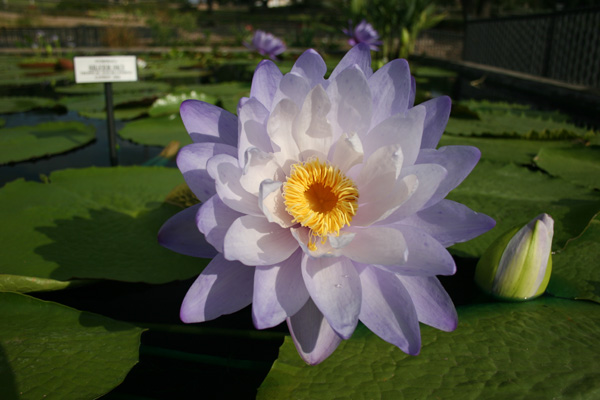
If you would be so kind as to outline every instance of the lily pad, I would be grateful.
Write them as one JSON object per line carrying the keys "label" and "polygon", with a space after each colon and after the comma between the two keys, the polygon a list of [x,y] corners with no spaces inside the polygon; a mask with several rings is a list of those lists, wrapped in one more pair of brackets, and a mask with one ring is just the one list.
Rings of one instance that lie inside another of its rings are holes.
{"label": "lily pad", "polygon": [[250,83],[242,82],[225,82],[227,83],[212,84],[194,85],[177,87],[175,91],[192,90],[204,93],[211,96],[215,96],[217,99],[217,104],[228,111],[233,113],[237,113],[237,106],[240,98],[249,96],[250,92]]}
{"label": "lily pad", "polygon": [[54,108],[57,104],[54,100],[46,98],[38,97],[15,96],[11,97],[4,97],[0,98],[0,114],[4,114],[22,112],[29,111],[34,109],[49,108]]}
{"label": "lily pad", "polygon": [[0,327],[0,398],[7,400],[21,400],[51,398],[94,399],[108,392],[121,383],[129,371],[138,361],[141,329],[129,324],[112,320],[95,314],[80,311],[55,303],[43,301],[18,293],[0,293],[0,318],[3,322]]}
{"label": "lily pad", "polygon": [[481,102],[472,100],[460,103],[478,114],[479,119],[450,117],[445,133],[453,135],[476,136],[496,136],[513,137],[529,139],[568,139],[582,137],[593,134],[590,130],[578,127],[568,122],[566,115],[556,112],[551,112],[532,110],[526,106],[503,103]]}
{"label": "lily pad", "polygon": [[[149,81],[139,81],[135,82],[116,82],[112,84],[113,93],[135,92],[144,91],[160,92],[165,93],[169,91],[171,86],[167,82]],[[103,94],[105,91],[105,85],[101,83],[91,83],[89,84],[80,84],[56,88],[55,90],[57,93],[73,95],[98,94]]]}
{"label": "lily pad", "polygon": [[534,171],[512,164],[504,165],[482,160],[467,178],[449,194],[448,198],[464,204],[476,211],[489,215],[498,222],[494,229],[470,241],[454,245],[451,249],[456,255],[479,258],[497,236],[515,226],[524,224],[543,212],[550,214],[555,220],[554,249],[561,248],[567,240],[579,234],[592,218],[600,209],[600,193],[592,191],[564,180],[551,177],[540,171]]}
{"label": "lily pad", "polygon": [[600,214],[597,214],[579,236],[567,242],[565,248],[558,251],[553,255],[553,270],[547,291],[555,296],[579,299],[591,300],[600,303],[600,270],[597,266],[600,255]]}
{"label": "lily pad", "polygon": [[61,153],[86,145],[95,139],[95,128],[80,122],[72,121],[62,122],[47,122],[32,126],[22,126],[10,128],[3,128],[0,132],[0,164],[22,161]]}
{"label": "lily pad", "polygon": [[145,118],[129,122],[117,133],[124,139],[130,140],[136,143],[151,146],[160,146],[164,147],[174,140],[178,141],[183,146],[192,142],[178,114],[152,118]]}
{"label": "lily pad", "polygon": [[117,167],[112,168],[89,168],[58,171],[51,174],[48,183],[31,182],[20,179],[5,185],[0,191],[0,220],[8,229],[0,230],[0,274],[66,281],[72,279],[109,279],[132,282],[163,283],[192,277],[200,273],[208,261],[175,253],[158,245],[156,235],[164,221],[182,209],[162,202],[172,189],[184,181],[178,169],[159,167]]}
{"label": "lily pad", "polygon": [[594,189],[600,189],[600,147],[593,146],[587,147],[580,145],[567,148],[552,148],[544,146],[540,151],[535,158],[535,162],[538,166],[552,175],[557,176],[575,183]]}
{"label": "lily pad", "polygon": [[[59,100],[60,104],[71,110],[74,110],[80,112],[96,112],[105,110],[106,106],[106,100],[104,95],[88,95],[86,96],[71,96],[65,97]],[[141,104],[150,106],[160,93],[145,91],[145,92],[123,93],[118,93],[113,96],[113,103],[114,107],[134,107]]]}
{"label": "lily pad", "polygon": [[193,90],[185,92],[177,93],[172,93],[158,99],[154,102],[148,111],[148,113],[151,117],[155,117],[175,114],[179,114],[179,109],[182,102],[189,99],[200,100],[208,103],[215,104],[217,101],[217,97],[203,93],[199,93]]}
{"label": "lily pad", "polygon": [[442,332],[426,326],[422,326],[422,347],[420,355],[412,358],[360,326],[350,340],[344,341],[329,359],[316,366],[307,366],[299,357],[290,338],[286,337],[278,358],[258,392],[257,399],[309,399],[313,400],[338,398],[367,399],[441,399],[448,400],[557,398],[596,399],[600,396],[600,364],[596,352],[589,347],[600,340],[600,306],[590,303],[550,298],[541,298],[535,301],[519,303],[493,303],[459,307],[459,327],[453,332]]}
{"label": "lily pad", "polygon": [[[118,108],[113,110],[113,114],[115,119],[125,121],[135,119],[148,114],[148,107],[133,107],[131,108]],[[107,118],[107,114],[105,110],[79,110],[78,114],[84,117],[92,119],[99,119],[103,120]]]}

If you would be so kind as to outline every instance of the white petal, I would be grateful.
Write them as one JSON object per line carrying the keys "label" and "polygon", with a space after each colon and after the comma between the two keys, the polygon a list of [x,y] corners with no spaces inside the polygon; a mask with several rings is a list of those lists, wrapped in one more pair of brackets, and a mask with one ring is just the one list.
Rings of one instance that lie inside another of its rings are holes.
{"label": "white petal", "polygon": [[278,161],[281,166],[284,166],[288,160],[295,162],[299,160],[299,150],[293,138],[292,133],[293,124],[299,110],[295,103],[285,98],[277,104],[271,114],[267,123],[267,130],[271,139],[273,146],[275,152],[281,152],[278,156]]}
{"label": "white petal", "polygon": [[282,228],[287,228],[294,225],[293,218],[286,210],[281,188],[283,183],[278,181],[265,180],[260,184],[259,199],[259,206],[269,222],[278,223]]}
{"label": "white petal", "polygon": [[360,273],[360,278],[363,295],[360,314],[359,318],[368,328],[384,340],[395,345],[408,354],[415,355],[419,353],[421,344],[420,331],[417,314],[409,293],[403,285],[401,281],[395,278],[394,274],[371,267],[366,267]]}
{"label": "white petal", "polygon": [[258,200],[256,196],[246,191],[240,183],[242,171],[238,164],[237,159],[228,155],[221,154],[213,157],[207,162],[207,170],[211,177],[215,180],[215,184],[217,193],[223,202],[229,207],[244,214],[259,215],[263,215],[258,206]]}
{"label": "white petal", "polygon": [[363,149],[362,144],[358,135],[354,133],[344,133],[339,138],[335,144],[331,158],[332,164],[339,168],[344,174],[352,167],[362,162],[363,160]]}
{"label": "white petal", "polygon": [[342,257],[334,258],[324,257],[316,259],[304,255],[302,262],[302,274],[309,293],[316,305],[323,314],[335,332],[344,339],[350,338],[358,322],[358,315],[360,311],[361,295],[360,281],[355,268],[350,261]]}
{"label": "white petal", "polygon": [[201,205],[195,217],[195,222],[198,230],[204,234],[207,242],[214,246],[221,254],[223,251],[223,245],[225,234],[233,222],[243,214],[235,211],[225,205],[219,197],[215,195]]}
{"label": "white petal", "polygon": [[296,348],[303,360],[310,365],[315,365],[320,363],[332,354],[342,340],[335,332],[311,299],[309,299],[302,309],[293,316],[287,319],[288,327]]}
{"label": "white petal", "polygon": [[243,172],[240,178],[240,184],[247,192],[256,196],[259,192],[261,182],[265,180],[283,180],[285,176],[275,159],[272,153],[266,153],[256,148],[249,148],[246,152],[244,156],[245,163]]}
{"label": "white petal", "polygon": [[218,143],[195,143],[183,147],[179,152],[177,158],[177,165],[190,189],[200,201],[205,201],[216,193],[214,179],[211,177],[206,169],[208,160],[218,154],[227,154],[235,157],[237,152],[235,148],[229,145]]}
{"label": "white petal", "polygon": [[270,266],[257,266],[254,278],[254,291],[252,311],[254,324],[259,330],[275,326],[297,313],[306,303],[309,298],[301,273],[301,266],[302,250],[297,250],[291,257],[278,264]]}
{"label": "white petal", "polygon": [[297,227],[290,228],[290,232],[297,241],[304,253],[314,258],[327,257],[339,257],[341,254],[341,249],[334,248],[331,244],[331,239],[322,244],[320,238],[315,242],[316,250],[310,250],[308,247],[309,239],[311,236],[309,228],[299,226]]}
{"label": "white petal", "polygon": [[419,321],[428,325],[444,331],[452,331],[456,328],[458,321],[456,310],[450,297],[445,290],[436,277],[407,276],[395,275],[401,281],[408,292],[415,307]]}
{"label": "white petal", "polygon": [[259,101],[269,110],[271,109],[273,99],[282,78],[282,74],[278,67],[270,60],[263,60],[258,65],[254,73],[252,81],[250,96],[255,98]]}
{"label": "white petal", "polygon": [[354,261],[366,264],[393,265],[400,265],[406,262],[410,250],[401,232],[393,228],[381,227],[371,227],[369,228],[363,228],[345,229],[356,234],[350,246],[347,246],[342,249],[342,254]]}
{"label": "white petal", "polygon": [[310,87],[314,87],[317,85],[324,83],[324,76],[327,71],[327,67],[321,56],[313,49],[309,49],[304,52],[296,61],[291,71],[292,72],[302,76],[308,81]]}
{"label": "white petal", "polygon": [[289,73],[284,75],[280,82],[272,103],[272,107],[275,107],[284,99],[292,101],[299,109],[303,103],[306,96],[311,88],[307,79],[297,73]]}
{"label": "white petal", "polygon": [[224,251],[225,257],[229,260],[237,260],[247,265],[271,265],[282,261],[288,258],[298,247],[298,243],[287,229],[282,228],[276,224],[268,222],[266,218],[247,215],[239,218],[233,223],[225,235],[224,244]]}
{"label": "white petal", "polygon": [[304,161],[314,155],[319,156],[323,159],[328,153],[332,143],[332,129],[327,119],[327,114],[331,108],[331,104],[324,89],[319,84],[309,92],[293,126],[292,132],[300,153],[301,160]]}
{"label": "white petal", "polygon": [[208,265],[199,276],[188,291],[183,301],[180,312],[180,317],[182,321],[187,323],[202,322],[214,319],[222,315],[236,312],[250,304],[252,300],[254,272],[255,268],[247,266],[235,261],[228,261],[223,258],[222,254],[218,254]]}
{"label": "white petal", "polygon": [[257,148],[265,152],[272,152],[272,148],[266,127],[269,112],[261,102],[254,98],[250,98],[241,106],[238,112],[240,129],[238,152],[238,159],[243,160],[244,154],[248,148],[253,147]]}

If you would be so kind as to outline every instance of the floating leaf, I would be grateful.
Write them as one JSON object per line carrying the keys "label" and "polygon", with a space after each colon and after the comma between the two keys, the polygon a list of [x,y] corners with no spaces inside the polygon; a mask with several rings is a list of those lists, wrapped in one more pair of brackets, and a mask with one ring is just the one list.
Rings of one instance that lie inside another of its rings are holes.
{"label": "floating leaf", "polygon": [[0,398],[7,400],[20,400],[52,398],[71,399],[94,399],[108,392],[121,383],[130,369],[138,362],[141,329],[129,324],[112,320],[95,314],[80,311],[55,303],[43,301],[16,293],[0,293],[0,345]]}
{"label": "floating leaf", "polygon": [[182,209],[162,202],[172,189],[184,181],[178,169],[159,167],[117,167],[113,168],[89,168],[58,171],[51,174],[48,183],[30,182],[19,180],[6,184],[0,191],[0,220],[8,229],[0,230],[0,273],[66,281],[74,278],[89,279],[110,279],[133,282],[161,283],[193,277],[201,272],[207,261],[174,253],[160,246],[156,238],[158,230],[167,219]]}
{"label": "floating leaf", "polygon": [[167,146],[172,140],[179,141],[182,146],[192,142],[178,114],[174,114],[166,116],[140,119],[126,123],[123,128],[117,132],[123,138],[140,144],[152,146]]}
{"label": "floating leaf", "polygon": [[208,95],[215,96],[217,99],[217,104],[223,108],[233,113],[237,113],[237,106],[240,98],[249,96],[250,90],[250,83],[242,82],[224,82],[226,83],[182,86],[176,88],[175,91],[192,90],[204,93]]}
{"label": "floating leaf", "polygon": [[591,188],[600,189],[600,147],[591,146],[585,147],[580,145],[567,148],[552,148],[544,146],[539,152],[535,158],[535,162],[538,166],[552,175],[557,176],[572,182]]}
{"label": "floating leaf", "polygon": [[[118,82],[112,83],[112,87],[113,93],[135,92],[144,91],[158,92],[167,93],[170,89],[171,85],[166,82],[154,81],[138,81],[136,82]],[[105,91],[105,85],[102,83],[91,83],[89,84],[80,84],[55,88],[56,93],[73,95],[96,94],[103,94]]]}
{"label": "floating leaf", "polygon": [[10,128],[3,128],[0,135],[0,164],[27,160],[65,152],[86,145],[95,139],[95,128],[80,122],[72,121],[66,122],[47,122],[32,126],[22,126]]}
{"label": "floating leaf", "polygon": [[[132,108],[119,108],[113,110],[113,114],[115,119],[125,121],[130,120],[146,115],[148,111],[148,107],[136,107]],[[107,114],[105,110],[93,110],[89,111],[85,110],[79,110],[78,114],[84,117],[92,119],[99,119],[104,120],[107,118]]]}
{"label": "floating leaf", "polygon": [[564,180],[551,177],[539,171],[534,171],[511,164],[503,165],[482,160],[467,178],[449,194],[448,198],[464,204],[477,211],[489,215],[498,222],[494,229],[470,241],[455,245],[450,249],[457,254],[468,257],[479,257],[497,236],[515,226],[524,224],[543,212],[550,214],[555,220],[554,249],[562,247],[567,240],[577,235],[586,226],[593,215],[600,211],[600,193],[592,191]]}
{"label": "floating leaf", "polygon": [[309,399],[313,400],[338,398],[367,399],[461,399],[549,399],[558,398],[595,399],[600,396],[600,365],[596,351],[590,350],[600,339],[600,306],[595,304],[550,298],[541,298],[535,301],[519,303],[494,303],[459,307],[459,327],[453,332],[444,332],[422,325],[422,347],[420,355],[413,357],[382,340],[363,327],[358,329],[350,340],[344,341],[329,359],[316,366],[307,366],[299,357],[290,337],[286,337],[278,358],[258,392],[257,399]]}
{"label": "floating leaf", "polygon": [[553,256],[553,269],[551,279],[547,291],[555,296],[596,301],[600,303],[600,270],[598,261],[600,257],[600,214],[597,214],[581,234],[567,242],[565,248],[556,252]]}
{"label": "floating leaf", "polygon": [[0,98],[0,114],[23,112],[43,108],[54,108],[57,104],[54,100],[46,98],[38,97],[14,96],[12,97],[4,97]]}
{"label": "floating leaf", "polygon": [[5,291],[18,292],[23,293],[36,292],[60,290],[70,287],[74,287],[85,283],[87,282],[82,280],[72,281],[60,281],[56,280],[24,276],[14,275],[0,274],[0,292]]}
{"label": "floating leaf", "polygon": [[[69,109],[81,112],[96,112],[106,110],[106,100],[104,95],[86,95],[84,96],[69,96],[63,98],[58,102]],[[159,94],[158,92],[152,91],[147,91],[143,92],[123,93],[114,94],[113,98],[113,107],[119,107],[143,105],[151,105]]]}

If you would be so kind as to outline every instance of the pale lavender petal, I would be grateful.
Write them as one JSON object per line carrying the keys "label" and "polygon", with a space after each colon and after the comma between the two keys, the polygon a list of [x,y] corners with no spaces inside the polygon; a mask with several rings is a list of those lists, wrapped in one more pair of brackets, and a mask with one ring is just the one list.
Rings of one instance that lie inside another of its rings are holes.
{"label": "pale lavender petal", "polygon": [[412,226],[426,232],[440,242],[444,247],[448,247],[456,243],[464,242],[472,239],[492,229],[495,225],[495,221],[487,215],[475,212],[464,205],[450,200],[443,200],[432,206],[406,218],[399,222],[399,224]]}
{"label": "pale lavender petal", "polygon": [[291,71],[304,77],[308,82],[310,87],[315,87],[316,85],[323,84],[324,80],[324,76],[327,71],[327,67],[322,57],[313,49],[309,49],[302,54],[296,61]]}
{"label": "pale lavender petal", "polygon": [[451,99],[446,96],[442,96],[427,101],[421,104],[426,107],[427,111],[426,115],[422,142],[421,144],[421,148],[436,148],[440,139],[440,138],[444,131],[450,114],[451,106]]}
{"label": "pale lavender petal", "polygon": [[225,235],[224,246],[224,251],[225,257],[229,260],[237,260],[247,265],[270,265],[281,262],[290,257],[299,246],[297,241],[292,235],[289,230],[281,227],[277,224],[268,222],[265,217],[260,217],[247,215],[239,218],[233,223]]}
{"label": "pale lavender petal", "polygon": [[354,265],[347,259],[343,257],[325,257],[314,259],[304,254],[302,262],[302,273],[306,287],[316,305],[323,314],[335,332],[344,339],[348,339],[354,331],[358,322],[358,315],[360,311],[361,295],[360,281]]}
{"label": "pale lavender petal", "polygon": [[315,365],[320,363],[333,353],[340,343],[342,338],[336,334],[322,314],[310,298],[301,310],[291,317],[287,319],[287,325],[297,350],[304,361],[310,365]]}
{"label": "pale lavender petal", "polygon": [[255,98],[260,102],[269,110],[271,110],[273,99],[283,75],[277,66],[271,60],[263,60],[258,65],[253,76],[250,95],[251,98]]}
{"label": "pale lavender petal", "polygon": [[416,81],[415,77],[411,75],[411,86],[409,98],[409,102],[408,106],[409,108],[414,106],[415,99],[416,95]]}
{"label": "pale lavender petal", "polygon": [[386,64],[378,70],[370,77],[368,81],[373,101],[373,113],[371,126],[375,126],[393,115],[406,112],[408,108],[411,89],[411,77],[407,60],[397,59]]}
{"label": "pale lavender petal", "polygon": [[302,251],[298,249],[292,256],[278,264],[267,266],[258,266],[255,271],[253,304],[252,309],[253,321],[256,328],[263,329],[278,325],[288,317],[295,315],[306,303],[310,297],[302,277],[301,267]]}
{"label": "pale lavender petal", "polygon": [[237,150],[232,146],[219,143],[195,143],[184,147],[179,151],[176,162],[188,186],[200,201],[205,201],[216,193],[214,179],[211,177],[206,169],[208,160],[218,154],[227,154],[233,156],[237,156]]}
{"label": "pale lavender petal", "polygon": [[195,216],[201,204],[197,204],[177,213],[165,222],[160,229],[158,233],[158,240],[159,244],[168,249],[179,253],[191,256],[205,258],[213,258],[216,254],[215,248],[208,243],[204,236],[198,229],[195,223]]}
{"label": "pale lavender petal", "polygon": [[216,192],[224,203],[229,207],[243,214],[260,215],[264,215],[258,206],[258,200],[257,196],[247,192],[242,186],[240,182],[242,175],[242,171],[238,164],[238,160],[230,155],[221,154],[213,157],[207,162],[207,170],[209,174],[215,181]]}
{"label": "pale lavender petal", "polygon": [[269,112],[261,102],[254,98],[251,98],[243,104],[238,111],[240,128],[238,151],[237,155],[239,160],[243,160],[244,154],[248,148],[254,147],[266,152],[272,152],[272,148],[266,127]]}
{"label": "pale lavender petal", "polygon": [[209,142],[224,143],[233,146],[237,146],[238,132],[238,124],[237,117],[233,114],[214,105],[197,100],[185,100],[180,107],[180,114],[185,127],[193,141],[196,143]]}
{"label": "pale lavender petal", "polygon": [[326,116],[331,108],[331,103],[325,91],[321,85],[317,85],[308,94],[302,107],[294,123],[292,133],[299,150],[301,157],[300,161],[304,161],[312,157],[319,157],[322,159],[326,157],[333,141],[332,132],[332,128]]}
{"label": "pale lavender petal", "polygon": [[386,341],[393,344],[409,355],[415,355],[419,353],[421,345],[420,330],[416,311],[409,293],[400,280],[396,279],[394,274],[372,267],[364,267],[360,273],[360,280],[363,294],[360,314],[359,318],[370,330]]}
{"label": "pale lavender petal", "polygon": [[347,52],[345,55],[332,72],[328,80],[332,81],[343,71],[353,65],[357,65],[363,72],[368,79],[373,73],[371,67],[371,55],[369,45],[364,43],[360,43]]}
{"label": "pale lavender petal", "polygon": [[470,146],[446,146],[437,150],[431,149],[423,149],[418,156],[417,163],[420,164],[434,163],[443,166],[448,172],[447,176],[443,180],[430,200],[426,203],[425,208],[434,204],[445,198],[448,193],[462,182],[466,178],[476,165],[480,158],[481,152],[477,148]]}
{"label": "pale lavender petal", "polygon": [[450,254],[437,240],[426,233],[415,228],[407,226],[393,225],[402,235],[404,239],[406,248],[408,249],[408,255],[405,263],[391,266],[391,265],[386,266],[385,269],[398,273],[409,275],[425,276],[440,275],[451,275],[455,273],[456,269],[455,262]]}
{"label": "pale lavender petal", "polygon": [[223,244],[226,232],[234,221],[243,215],[226,206],[219,197],[215,195],[201,205],[194,219],[198,230],[204,234],[206,241],[216,248],[221,254],[223,251]]}
{"label": "pale lavender petal", "polygon": [[458,321],[457,313],[453,303],[450,297],[436,277],[407,276],[396,275],[409,293],[416,310],[419,321],[435,328],[448,332],[456,329]]}
{"label": "pale lavender petal", "polygon": [[393,228],[381,227],[372,227],[368,228],[347,228],[343,230],[356,234],[351,244],[342,249],[342,254],[354,261],[366,264],[393,265],[399,265],[404,264],[407,260],[408,255],[412,253],[412,248],[408,247],[401,232]]}
{"label": "pale lavender petal", "polygon": [[218,254],[208,265],[199,276],[188,291],[183,301],[180,312],[180,317],[183,322],[188,323],[202,322],[214,319],[220,316],[238,311],[251,303],[253,292],[253,280],[255,268],[244,265],[236,261],[226,261],[222,254]]}
{"label": "pale lavender petal", "polygon": [[306,96],[311,89],[309,83],[306,78],[296,73],[291,73],[291,72],[284,75],[276,92],[272,104],[272,111],[284,98],[294,102],[299,109],[302,105]]}

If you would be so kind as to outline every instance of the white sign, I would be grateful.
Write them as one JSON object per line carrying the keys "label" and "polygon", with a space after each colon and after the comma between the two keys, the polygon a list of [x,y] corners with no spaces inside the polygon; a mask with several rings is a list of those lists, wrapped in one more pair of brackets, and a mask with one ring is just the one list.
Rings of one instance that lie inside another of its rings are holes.
{"label": "white sign", "polygon": [[76,83],[113,82],[117,82],[138,81],[136,56],[94,56],[92,57],[74,57],[74,63],[75,79]]}

